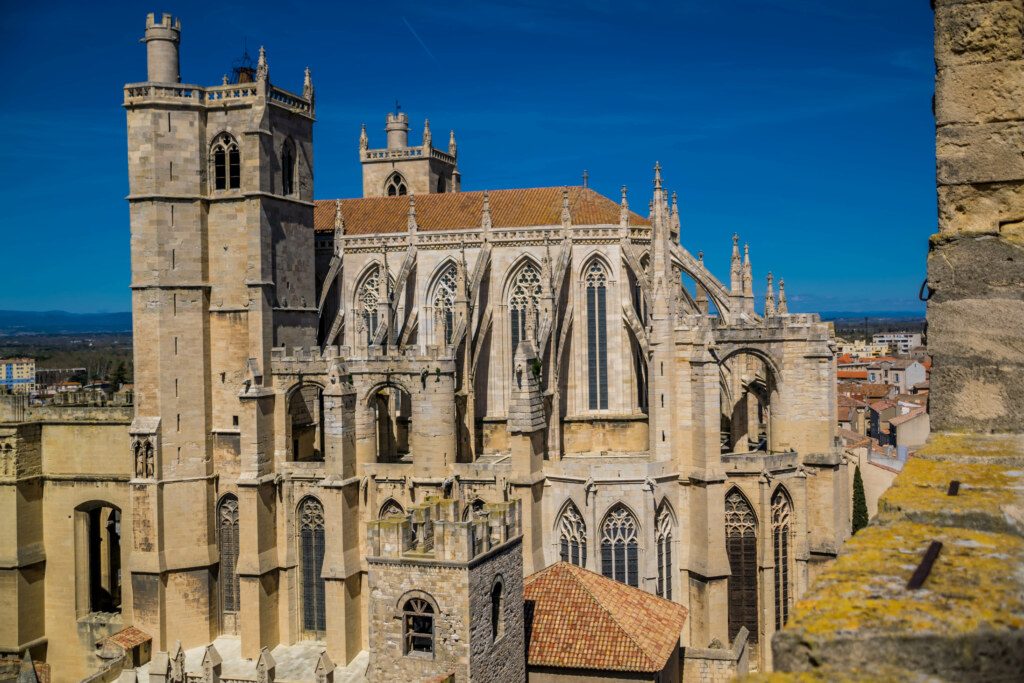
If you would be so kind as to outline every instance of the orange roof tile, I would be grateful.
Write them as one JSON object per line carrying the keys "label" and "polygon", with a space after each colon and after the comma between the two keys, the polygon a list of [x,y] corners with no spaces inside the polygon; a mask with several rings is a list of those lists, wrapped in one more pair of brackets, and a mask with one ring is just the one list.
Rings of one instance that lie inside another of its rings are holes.
{"label": "orange roof tile", "polygon": [[108,639],[128,650],[144,643],[153,640],[150,635],[133,626],[129,626],[110,636]]}
{"label": "orange roof tile", "polygon": [[[578,225],[619,224],[620,205],[587,187],[569,186],[488,191],[493,227],[498,229],[561,224],[562,192],[567,189],[572,223]],[[483,192],[459,192],[421,195],[415,197],[417,228],[423,231],[438,231],[480,228],[483,207]],[[408,226],[409,196],[394,197],[376,197],[340,200],[345,234],[356,235],[405,232]],[[334,230],[336,200],[316,200],[314,212],[314,227],[317,232],[329,232]],[[649,220],[630,211],[630,224],[635,225],[650,225]]]}
{"label": "orange roof tile", "polygon": [[923,407],[922,407],[911,410],[910,412],[894,417],[889,420],[889,425],[899,426],[905,423],[913,420],[925,414],[927,410]]}
{"label": "orange roof tile", "polygon": [[837,369],[837,379],[867,379],[867,370],[845,369]]}
{"label": "orange roof tile", "polygon": [[527,611],[527,658],[529,666],[548,666],[609,671],[654,672],[661,671],[677,645],[687,614],[686,607],[565,562],[558,562],[526,578],[524,588]]}

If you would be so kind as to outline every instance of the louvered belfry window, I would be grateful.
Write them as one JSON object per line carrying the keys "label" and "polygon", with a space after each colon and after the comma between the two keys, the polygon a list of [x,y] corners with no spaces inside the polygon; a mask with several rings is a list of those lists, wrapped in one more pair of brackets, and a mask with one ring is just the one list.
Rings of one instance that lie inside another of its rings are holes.
{"label": "louvered belfry window", "polygon": [[789,499],[784,490],[780,487],[772,497],[772,517],[773,551],[775,566],[774,590],[775,596],[775,625],[777,631],[787,624],[791,602],[790,579],[790,566],[791,506]]}
{"label": "louvered belfry window", "polygon": [[559,519],[560,560],[582,567],[586,566],[587,543],[586,536],[586,526],[576,506],[571,502],[566,505]]}
{"label": "louvered belfry window", "polygon": [[725,520],[726,544],[731,572],[728,581],[729,615],[729,640],[734,640],[741,627],[746,627],[749,632],[749,640],[756,643],[758,631],[756,545],[756,520],[750,505],[741,493],[734,489],[727,496],[725,502]]}
{"label": "louvered belfry window", "polygon": [[603,410],[608,408],[606,303],[607,275],[603,266],[599,261],[594,260],[587,269],[585,280],[587,303],[587,332],[589,408],[593,410]]}
{"label": "louvered belfry window", "polygon": [[230,494],[223,497],[218,508],[219,544],[219,570],[222,598],[222,609],[224,613],[237,613],[240,608],[239,585],[239,577],[237,571],[237,566],[239,554],[239,511],[237,498]]}
{"label": "louvered belfry window", "polygon": [[601,569],[603,575],[634,587],[638,587],[638,547],[636,519],[630,511],[621,505],[616,505],[607,515],[602,526],[601,549],[602,565]]}
{"label": "louvered belfry window", "polygon": [[300,544],[300,577],[302,589],[302,610],[303,628],[308,634],[323,635],[326,631],[325,608],[325,582],[322,576],[325,548],[324,515],[322,504],[315,498],[307,497],[300,504],[298,511],[299,540]]}
{"label": "louvered belfry window", "polygon": [[541,290],[541,283],[540,274],[535,264],[527,262],[519,271],[512,285],[509,296],[509,303],[511,334],[511,351],[514,357],[519,342],[526,338],[527,326],[527,316],[532,315],[535,328],[537,323],[538,307],[538,296]]}
{"label": "louvered belfry window", "polygon": [[673,519],[667,507],[663,505],[657,514],[656,525],[656,538],[658,574],[656,592],[658,596],[668,599],[672,599],[672,543]]}

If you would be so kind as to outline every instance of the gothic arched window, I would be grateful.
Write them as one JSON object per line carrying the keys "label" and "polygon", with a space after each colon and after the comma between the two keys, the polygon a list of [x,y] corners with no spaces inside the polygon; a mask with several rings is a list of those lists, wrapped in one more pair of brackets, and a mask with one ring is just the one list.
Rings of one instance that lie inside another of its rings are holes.
{"label": "gothic arched window", "polygon": [[432,606],[426,599],[414,597],[408,600],[403,607],[404,653],[419,652],[432,654],[434,650],[434,610]]}
{"label": "gothic arched window", "polygon": [[395,517],[405,517],[405,512],[401,505],[391,498],[382,505],[377,519],[383,519]]}
{"label": "gothic arched window", "polygon": [[454,304],[457,286],[456,287],[457,272],[455,264],[450,263],[444,267],[436,282],[432,298],[434,321],[434,329],[441,334],[435,338],[443,339],[445,344],[451,343],[454,324]]}
{"label": "gothic arched window", "polygon": [[296,157],[294,145],[290,139],[286,140],[282,148],[281,158],[282,180],[282,194],[287,195],[292,195],[295,190],[294,182],[295,176]]}
{"label": "gothic arched window", "polygon": [[729,640],[733,641],[742,626],[748,629],[750,642],[756,642],[758,629],[757,591],[756,518],[746,498],[734,488],[725,498],[725,525],[726,547],[731,572],[728,581],[728,600]]}
{"label": "gothic arched window", "polygon": [[[356,297],[356,307],[359,323],[359,331],[365,333],[365,338],[367,345],[372,342],[379,324],[378,315],[378,305],[380,301],[380,294],[379,290],[381,269],[378,265],[367,275],[358,289]],[[389,297],[393,292],[394,283],[389,276],[388,283],[388,291]]]}
{"label": "gothic arched window", "polygon": [[510,289],[508,306],[510,312],[511,334],[511,350],[514,355],[520,341],[526,338],[530,325],[536,330],[538,319],[538,299],[542,286],[539,269],[531,262],[526,262],[519,271],[513,281]]}
{"label": "gothic arched window", "polygon": [[638,587],[638,552],[637,525],[635,517],[625,506],[618,504],[608,513],[601,527],[601,569],[603,575],[634,587]]}
{"label": "gothic arched window", "polygon": [[302,622],[303,630],[310,634],[321,635],[326,631],[325,606],[325,582],[322,576],[325,548],[325,531],[323,506],[317,498],[307,497],[300,502],[298,509],[298,516],[301,594],[302,598]]}
{"label": "gothic arched window", "polygon": [[586,567],[587,543],[586,526],[581,515],[575,505],[569,501],[559,518],[558,527],[561,560],[582,567]]}
{"label": "gothic arched window", "polygon": [[673,519],[667,505],[663,504],[656,517],[656,530],[657,564],[658,573],[656,591],[657,596],[672,600],[672,551]]}
{"label": "gothic arched window", "polygon": [[607,352],[607,328],[606,305],[607,274],[601,262],[594,260],[587,268],[585,274],[585,282],[587,309],[587,338],[589,409],[594,410],[603,410],[608,408]]}
{"label": "gothic arched window", "polygon": [[790,578],[790,544],[792,507],[784,489],[780,487],[773,495],[771,505],[773,545],[773,552],[775,567],[774,583],[775,603],[775,626],[778,631],[787,623],[791,601]]}
{"label": "gothic arched window", "polygon": [[239,553],[239,515],[238,500],[234,495],[228,494],[223,497],[218,507],[219,553],[219,573],[222,601],[222,611],[229,614],[238,612],[240,608],[239,579],[237,568]]}
{"label": "gothic arched window", "polygon": [[240,155],[238,145],[232,136],[227,133],[221,133],[215,140],[212,147],[214,186],[215,190],[236,189],[240,188]]}
{"label": "gothic arched window", "polygon": [[408,194],[407,185],[403,176],[400,173],[394,172],[387,180],[385,184],[385,196],[403,196]]}

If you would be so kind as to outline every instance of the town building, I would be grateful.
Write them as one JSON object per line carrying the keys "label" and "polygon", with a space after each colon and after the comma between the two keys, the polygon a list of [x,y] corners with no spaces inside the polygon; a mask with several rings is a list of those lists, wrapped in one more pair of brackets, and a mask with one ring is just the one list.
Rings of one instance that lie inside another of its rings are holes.
{"label": "town building", "polygon": [[926,381],[928,376],[926,368],[921,362],[911,359],[885,359],[874,362],[867,366],[867,383],[887,384],[896,388],[897,393],[906,393],[919,384]]}
{"label": "town building", "polygon": [[911,350],[922,345],[922,335],[919,333],[897,332],[890,332],[886,333],[877,333],[872,336],[872,344],[879,346],[887,346],[891,353],[895,353],[901,355],[909,355]]}
{"label": "town building", "polygon": [[[427,658],[431,673],[466,681],[477,668],[521,679],[512,651],[531,647],[518,637],[523,579],[562,561],[678,605],[687,613],[680,632],[665,637],[685,649],[719,651],[682,661],[743,661],[761,670],[771,667],[770,641],[808,585],[836,556],[850,531],[850,458],[837,444],[835,346],[831,327],[812,314],[789,314],[782,282],[769,284],[764,316],[755,311],[751,254],[733,237],[729,277],[720,281],[688,247],[677,204],[656,163],[650,195],[610,199],[582,186],[463,191],[454,132],[439,150],[426,123],[421,141],[410,143],[407,115],[386,116],[386,146],[372,148],[368,130],[358,137],[364,197],[315,200],[312,169],[315,90],[309,69],[296,93],[280,87],[262,48],[254,71],[213,87],[182,83],[179,71],[180,21],[149,15],[145,28],[147,80],[126,85],[135,391],[129,420],[120,406],[11,407],[0,426],[1,492],[22,531],[3,538],[5,611],[0,647],[44,660],[63,678],[79,679],[102,667],[96,648],[130,626],[151,637],[150,679],[195,665],[228,667],[227,643],[262,676],[275,669],[274,648],[290,648],[288,661],[309,671],[368,659],[373,680],[404,678]],[[494,638],[493,598],[499,574],[506,637]]]}
{"label": "town building", "polygon": [[9,393],[28,394],[33,393],[36,388],[36,364],[34,358],[22,357],[0,359],[0,389]]}

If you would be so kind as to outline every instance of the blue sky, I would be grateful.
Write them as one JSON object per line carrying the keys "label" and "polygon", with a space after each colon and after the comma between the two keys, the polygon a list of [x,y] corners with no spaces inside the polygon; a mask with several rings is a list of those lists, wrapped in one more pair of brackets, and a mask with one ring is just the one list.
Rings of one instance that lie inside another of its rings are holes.
{"label": "blue sky", "polygon": [[792,309],[809,311],[924,310],[916,296],[924,274],[927,237],[935,229],[932,16],[927,2],[880,0],[677,0],[673,3],[509,1],[499,2],[175,2],[167,7],[130,3],[4,3],[0,11],[0,57],[7,93],[0,126],[9,133],[0,151],[1,234],[4,256],[0,274],[0,309],[95,311],[126,310],[130,307],[126,157],[122,85],[145,79],[145,47],[139,43],[146,11],[171,11],[183,21],[182,74],[184,82],[215,85],[247,46],[254,56],[260,44],[267,47],[272,82],[299,91],[305,65],[313,69],[319,119],[315,129],[315,193],[318,198],[359,196],[361,186],[357,151],[359,123],[367,122],[372,145],[383,144],[383,119],[398,99],[411,118],[415,141],[427,115],[439,143],[449,128],[456,129],[463,186],[467,190],[579,183],[587,168],[591,186],[615,199],[626,184],[634,207],[647,211],[654,160],[661,160],[667,185],[680,194],[683,243],[725,279],[733,231],[750,244],[758,290],[768,269],[785,278]]}

